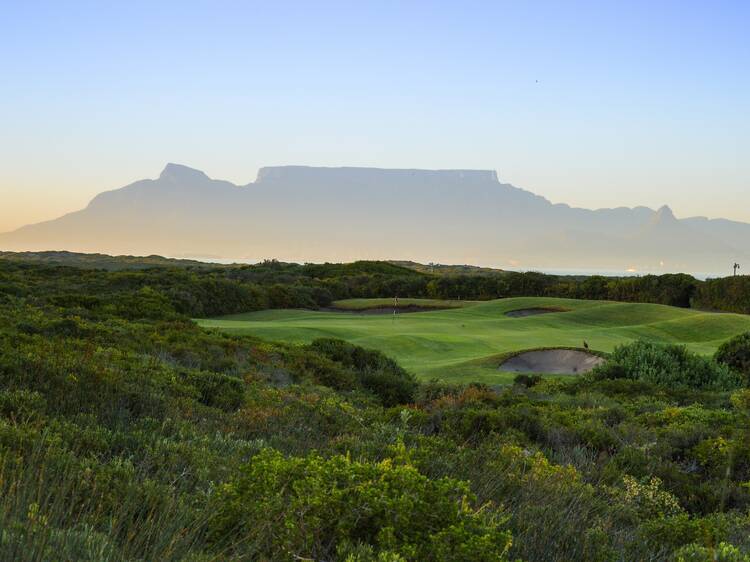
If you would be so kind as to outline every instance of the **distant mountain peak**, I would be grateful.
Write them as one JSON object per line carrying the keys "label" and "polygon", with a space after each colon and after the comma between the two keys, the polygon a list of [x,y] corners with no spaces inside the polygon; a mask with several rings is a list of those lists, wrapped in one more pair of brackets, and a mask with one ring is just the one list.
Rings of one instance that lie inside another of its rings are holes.
{"label": "distant mountain peak", "polygon": [[672,222],[676,222],[677,220],[671,208],[667,205],[663,205],[663,206],[659,208],[654,216],[654,222],[659,223]]}
{"label": "distant mountain peak", "polygon": [[160,179],[175,180],[173,181],[208,180],[209,178],[205,173],[201,171],[184,165],[172,163],[168,163],[160,175]]}

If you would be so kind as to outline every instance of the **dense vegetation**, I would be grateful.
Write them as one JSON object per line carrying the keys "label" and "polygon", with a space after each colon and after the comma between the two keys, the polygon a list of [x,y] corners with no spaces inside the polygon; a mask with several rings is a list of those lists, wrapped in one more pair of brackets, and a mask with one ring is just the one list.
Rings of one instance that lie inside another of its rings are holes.
{"label": "dense vegetation", "polygon": [[750,331],[730,339],[720,346],[716,353],[716,358],[719,363],[725,364],[741,376],[745,384],[750,386]]}
{"label": "dense vegetation", "polygon": [[[188,260],[175,260],[157,256],[139,257],[61,252],[18,253],[0,252],[0,259],[19,263],[121,271],[122,278],[102,281],[114,285],[128,279],[130,284],[160,286],[162,276],[175,277],[177,269],[183,270],[178,290],[171,279],[167,283],[173,297],[178,292],[186,293],[178,306],[181,312],[194,316],[211,315],[268,308],[326,307],[334,300],[357,298],[385,298],[402,297],[465,300],[485,300],[518,296],[539,296],[649,303],[749,314],[750,310],[750,275],[700,281],[686,274],[647,275],[635,277],[563,276],[529,272],[522,273],[469,266],[422,265],[411,262],[385,262],[363,261],[347,264],[294,264],[268,260],[259,264],[220,266]],[[212,283],[221,285],[222,291],[214,293]],[[94,272],[85,277],[97,280],[100,276]]]}
{"label": "dense vegetation", "polygon": [[297,347],[202,330],[187,318],[197,311],[223,313],[271,304],[273,286],[282,285],[297,298],[363,286],[362,275],[375,286],[394,279],[423,281],[420,275],[365,265],[352,276],[295,266],[283,282],[284,266],[269,264],[266,272],[235,270],[229,275],[202,270],[92,271],[0,261],[0,560],[346,560],[350,561],[451,560],[750,560],[750,393],[734,371],[682,351],[662,348],[625,348],[599,371],[567,382],[530,379],[503,389],[418,382],[383,354],[328,339]]}
{"label": "dense vegetation", "polygon": [[594,375],[606,378],[626,378],[644,381],[673,388],[687,388],[725,391],[739,388],[744,383],[742,373],[730,367],[726,362],[725,353],[717,353],[716,360],[711,359],[689,352],[686,347],[678,345],[661,345],[641,340],[628,345],[618,346],[611,355],[606,366],[600,368]]}
{"label": "dense vegetation", "polygon": [[700,284],[697,288],[694,300],[694,306],[702,308],[741,313],[750,315],[750,276],[744,275],[710,280]]}

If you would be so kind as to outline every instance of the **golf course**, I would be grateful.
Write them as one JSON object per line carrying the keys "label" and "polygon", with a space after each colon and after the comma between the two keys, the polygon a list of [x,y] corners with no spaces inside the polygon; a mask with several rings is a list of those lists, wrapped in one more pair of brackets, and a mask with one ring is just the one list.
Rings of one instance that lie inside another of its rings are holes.
{"label": "golf course", "polygon": [[512,381],[516,373],[501,368],[507,359],[523,351],[550,348],[582,349],[586,343],[593,354],[607,354],[618,345],[639,339],[655,342],[685,344],[691,351],[711,355],[722,342],[735,335],[750,330],[750,316],[725,313],[713,313],[660,305],[534,297],[523,297],[478,302],[402,299],[398,306],[404,310],[394,315],[392,299],[362,299],[338,301],[327,311],[297,310],[269,310],[196,320],[202,327],[216,329],[232,334],[252,335],[263,339],[293,343],[308,343],[318,338],[338,338],[386,353],[423,380],[435,378],[452,382],[482,382],[490,384],[504,384]]}

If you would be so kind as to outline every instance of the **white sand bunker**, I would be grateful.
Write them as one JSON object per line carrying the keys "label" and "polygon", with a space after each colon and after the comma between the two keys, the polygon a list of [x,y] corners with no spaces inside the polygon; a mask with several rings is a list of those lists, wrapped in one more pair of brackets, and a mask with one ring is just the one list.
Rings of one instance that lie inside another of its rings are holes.
{"label": "white sand bunker", "polygon": [[521,318],[525,317],[551,313],[567,312],[567,309],[550,307],[535,307],[531,308],[519,309],[506,312],[505,315],[509,317],[517,318]]}
{"label": "white sand bunker", "polygon": [[508,372],[525,373],[571,374],[585,373],[604,362],[603,358],[584,351],[565,349],[552,349],[526,352],[513,356],[499,366],[500,370]]}

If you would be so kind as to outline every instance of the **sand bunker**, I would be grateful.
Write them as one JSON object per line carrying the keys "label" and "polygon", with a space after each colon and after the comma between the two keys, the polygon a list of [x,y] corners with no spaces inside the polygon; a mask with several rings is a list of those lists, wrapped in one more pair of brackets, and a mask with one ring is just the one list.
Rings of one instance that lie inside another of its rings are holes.
{"label": "sand bunker", "polygon": [[536,315],[552,313],[567,312],[567,309],[548,307],[533,307],[535,308],[530,308],[514,310],[505,313],[506,316],[515,318],[519,318]]}
{"label": "sand bunker", "polygon": [[500,370],[508,372],[525,373],[572,374],[585,373],[604,362],[603,358],[583,351],[563,349],[552,349],[526,352],[513,356],[499,366]]}

